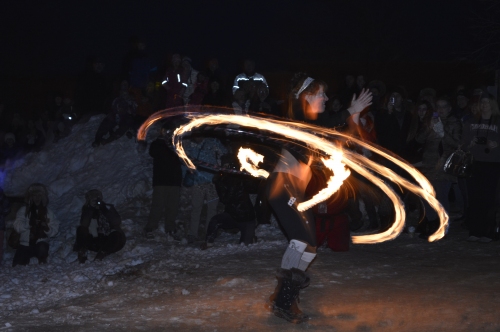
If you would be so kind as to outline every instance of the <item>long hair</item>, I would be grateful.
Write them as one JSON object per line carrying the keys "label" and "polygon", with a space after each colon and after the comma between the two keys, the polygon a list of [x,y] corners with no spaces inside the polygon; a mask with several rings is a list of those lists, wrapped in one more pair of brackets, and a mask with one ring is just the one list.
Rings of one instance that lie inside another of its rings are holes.
{"label": "long hair", "polygon": [[[431,103],[426,100],[419,100],[415,105],[412,112],[412,118],[407,138],[407,143],[413,140],[417,134],[418,130],[419,130],[421,125],[426,125],[430,124],[433,112],[435,111]],[[420,120],[418,113],[418,107],[425,104],[427,106],[427,110],[422,120]]]}
{"label": "long hair", "polygon": [[[295,74],[291,81],[291,87],[289,95],[288,102],[287,118],[301,121],[306,119],[304,115],[308,108],[309,104],[305,98],[306,95],[313,95],[317,93],[321,87],[326,91],[328,87],[326,83],[320,80],[314,80],[306,87],[301,91],[305,81],[309,77],[305,72],[300,72]],[[300,91],[300,93],[297,97],[297,93]]]}
{"label": "long hair", "polygon": [[[25,213],[25,216],[29,218],[31,223],[32,222],[37,219],[42,220],[46,220],[47,216],[48,194],[47,188],[43,184],[39,183],[34,183],[29,186],[26,192],[25,197],[25,201],[27,205]],[[42,198],[40,206],[36,206],[32,197],[36,194],[41,194]]]}
{"label": "long hair", "polygon": [[[500,112],[499,108],[498,103],[495,99],[490,96],[486,97],[481,98],[483,99],[487,99],[486,98],[489,100],[491,111],[491,117],[492,123],[498,123],[496,122],[500,121]],[[481,110],[475,114],[476,121],[477,120],[481,119]]]}

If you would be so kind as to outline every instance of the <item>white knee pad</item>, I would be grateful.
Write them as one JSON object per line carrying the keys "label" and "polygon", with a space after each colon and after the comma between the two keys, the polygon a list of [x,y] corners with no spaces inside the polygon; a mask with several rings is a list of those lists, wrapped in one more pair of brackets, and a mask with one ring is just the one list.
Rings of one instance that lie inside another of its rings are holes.
{"label": "white knee pad", "polygon": [[291,240],[289,245],[287,248],[283,257],[281,267],[284,269],[298,268],[301,258],[308,244],[297,240]]}
{"label": "white knee pad", "polygon": [[299,263],[298,269],[305,271],[316,256],[316,253],[304,252]]}

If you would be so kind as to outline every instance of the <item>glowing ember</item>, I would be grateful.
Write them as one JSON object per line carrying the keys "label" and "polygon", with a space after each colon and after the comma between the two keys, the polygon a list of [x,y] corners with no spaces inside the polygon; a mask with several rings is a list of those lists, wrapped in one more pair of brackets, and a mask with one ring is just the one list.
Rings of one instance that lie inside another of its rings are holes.
{"label": "glowing ember", "polygon": [[[381,175],[397,185],[403,187],[426,200],[432,208],[436,210],[440,219],[440,228],[428,238],[430,242],[437,240],[443,237],[448,220],[448,216],[440,203],[436,200],[434,190],[428,180],[417,169],[403,161],[369,144],[333,130],[312,125],[281,120],[229,114],[215,114],[205,115],[198,113],[189,113],[191,121],[175,130],[172,140],[179,156],[189,168],[195,169],[196,167],[186,155],[182,146],[182,139],[183,135],[198,127],[205,125],[234,124],[267,131],[301,142],[312,149],[318,150],[329,156],[329,159],[322,159],[324,164],[333,171],[334,175],[328,181],[328,186],[317,194],[309,201],[300,203],[298,208],[303,211],[331,196],[341,185],[350,173],[345,167],[349,167],[376,185],[387,195],[394,205],[395,215],[394,221],[391,227],[382,233],[356,236],[351,237],[354,243],[376,243],[393,239],[399,235],[404,227],[405,213],[404,206],[401,200],[391,187],[375,174]],[[404,170],[411,175],[418,185],[411,183],[388,168],[378,164],[360,154],[350,150],[342,150],[333,142],[337,140],[349,141],[387,159]],[[168,112],[163,111],[154,114],[139,128],[138,139],[144,139],[148,128],[157,120],[171,116]],[[263,161],[254,157],[244,156],[245,166],[242,162],[242,168],[250,173],[254,173],[258,176],[266,176],[255,165]],[[247,159],[251,160],[252,164],[248,163]]]}

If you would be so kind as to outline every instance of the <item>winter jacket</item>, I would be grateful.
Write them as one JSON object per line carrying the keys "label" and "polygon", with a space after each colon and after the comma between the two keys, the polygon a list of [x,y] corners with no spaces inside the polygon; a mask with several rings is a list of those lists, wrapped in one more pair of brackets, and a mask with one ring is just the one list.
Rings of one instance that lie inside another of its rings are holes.
{"label": "winter jacket", "polygon": [[167,71],[163,80],[162,84],[167,90],[167,100],[166,107],[169,108],[171,107],[182,106],[183,104],[182,94],[184,90],[184,86],[182,84],[181,77],[181,73],[182,73],[181,69],[175,69],[171,68],[167,70]]}
{"label": "winter jacket", "polygon": [[382,110],[376,114],[375,121],[375,126],[378,144],[404,158],[407,151],[406,147],[408,135],[412,119],[411,112],[403,110],[401,115],[397,111],[393,111],[390,115],[387,110]]}
{"label": "winter jacket", "polygon": [[[29,246],[30,238],[30,229],[31,231],[30,221],[28,216],[26,216],[26,206],[23,206],[18,210],[13,226],[16,231],[20,234],[20,244],[24,246]],[[55,237],[57,235],[59,228],[59,222],[51,210],[47,208],[48,231],[45,231],[47,238]],[[47,240],[46,238],[40,238],[36,242]]]}
{"label": "winter jacket", "polygon": [[[189,158],[213,165],[220,165],[220,157],[228,152],[227,150],[218,138],[209,137],[204,139],[201,143],[197,143],[190,139],[183,140],[183,146]],[[214,174],[210,172],[204,171],[198,168],[196,174],[194,185],[199,185],[211,183],[213,178]]]}
{"label": "winter jacket", "polygon": [[224,212],[228,213],[235,221],[242,222],[251,222],[255,220],[255,211],[249,195],[250,192],[257,192],[258,188],[258,181],[244,176],[232,174],[223,174],[214,175],[213,183],[214,182],[220,202],[224,204]]}
{"label": "winter jacket", "polygon": [[233,94],[240,88],[239,84],[240,80],[241,82],[254,81],[258,81],[262,82],[267,86],[265,87],[269,88],[268,84],[264,76],[258,73],[255,73],[251,76],[246,75],[248,74],[242,73],[238,75],[237,75],[234,80],[232,90]]}
{"label": "winter jacket", "polygon": [[89,227],[93,236],[98,236],[98,234],[109,235],[113,231],[121,231],[121,218],[115,208],[111,205],[106,205],[103,201],[98,209],[88,205],[83,205],[82,210],[80,226]]}
{"label": "winter jacket", "polygon": [[[462,141],[464,149],[469,149],[475,160],[485,162],[500,162],[500,135],[499,131],[500,121],[500,116],[491,117],[491,120],[480,119],[479,121],[475,118],[469,118],[469,120],[465,121],[463,125],[463,137]],[[499,145],[495,148],[486,150],[487,146],[484,144],[475,144],[470,146],[472,140],[477,137],[484,137],[488,141],[494,141]]]}
{"label": "winter jacket", "polygon": [[170,149],[164,138],[160,137],[151,143],[149,150],[150,157],[153,157],[153,186],[181,186],[182,180],[182,170],[181,166],[182,164],[176,152]]}
{"label": "winter jacket", "polygon": [[422,159],[422,164],[421,171],[429,180],[448,181],[452,181],[456,178],[451,175],[444,173],[443,168],[444,164],[449,156],[457,149],[461,141],[462,127],[461,122],[453,116],[449,116],[444,120],[442,120],[444,129],[444,137],[440,137],[432,128],[431,126],[424,126],[420,132],[418,133],[416,138],[417,142],[424,144]]}

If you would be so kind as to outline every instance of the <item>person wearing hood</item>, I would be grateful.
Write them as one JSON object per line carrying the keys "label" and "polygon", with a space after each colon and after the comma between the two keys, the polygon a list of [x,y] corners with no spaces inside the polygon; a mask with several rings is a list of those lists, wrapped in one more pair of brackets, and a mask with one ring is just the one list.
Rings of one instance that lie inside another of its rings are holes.
{"label": "person wearing hood", "polygon": [[72,250],[78,252],[78,261],[83,264],[87,261],[87,250],[97,252],[94,260],[101,260],[105,257],[122,249],[127,241],[124,233],[120,226],[122,219],[112,204],[106,204],[103,200],[102,192],[96,189],[92,189],[85,194],[86,201],[82,209],[80,225],[77,229],[76,236],[76,241]]}
{"label": "person wearing hood", "polygon": [[35,183],[28,187],[25,197],[25,205],[18,210],[13,226],[15,231],[19,234],[19,245],[15,253],[13,260],[13,268],[17,265],[28,265],[32,257],[37,257],[39,264],[46,264],[49,253],[49,239],[57,235],[59,228],[59,222],[52,211],[48,207],[48,190],[43,184]]}

